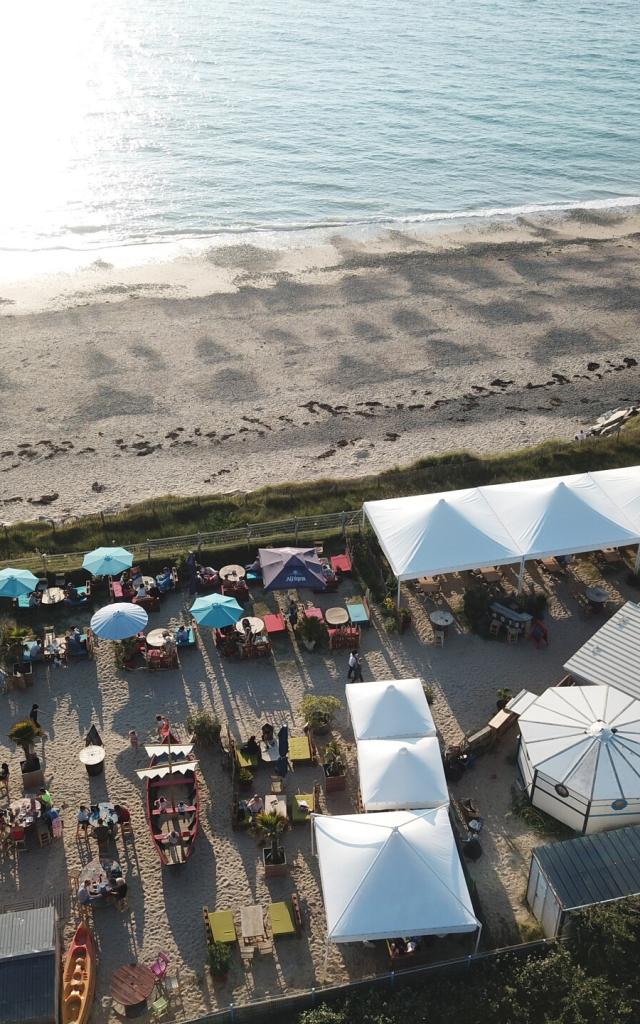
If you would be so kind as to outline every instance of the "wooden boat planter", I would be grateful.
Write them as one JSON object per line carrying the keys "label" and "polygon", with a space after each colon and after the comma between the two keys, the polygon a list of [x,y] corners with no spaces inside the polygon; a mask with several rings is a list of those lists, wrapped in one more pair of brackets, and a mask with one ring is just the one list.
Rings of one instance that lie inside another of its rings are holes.
{"label": "wooden boat planter", "polygon": [[97,968],[96,948],[92,933],[85,924],[81,923],[78,927],[64,958],[62,985],[62,1011],[61,1016],[62,1024],[86,1024],[93,1006]]}
{"label": "wooden boat planter", "polygon": [[[163,866],[173,867],[186,863],[192,854],[199,827],[199,793],[197,771],[198,762],[193,756],[193,744],[182,744],[169,732],[164,742],[145,746],[151,764],[146,768],[137,770],[138,776],[146,781],[146,812],[148,825],[156,853]],[[173,845],[167,841],[172,830],[181,835],[180,843]],[[164,810],[159,810],[155,805],[159,797],[164,797],[167,803]],[[182,803],[186,808],[180,813],[177,806]]]}

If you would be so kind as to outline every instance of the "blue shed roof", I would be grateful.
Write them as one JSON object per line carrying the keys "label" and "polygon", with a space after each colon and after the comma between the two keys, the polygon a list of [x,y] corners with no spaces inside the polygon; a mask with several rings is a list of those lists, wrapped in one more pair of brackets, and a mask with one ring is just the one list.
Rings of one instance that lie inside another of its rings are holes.
{"label": "blue shed roof", "polygon": [[56,977],[57,967],[55,950],[50,950],[45,952],[16,959],[0,959],[0,1021],[4,1024],[56,1024]]}
{"label": "blue shed roof", "polygon": [[640,827],[630,826],[580,837],[534,849],[533,855],[557,896],[562,910],[570,910],[640,894]]}

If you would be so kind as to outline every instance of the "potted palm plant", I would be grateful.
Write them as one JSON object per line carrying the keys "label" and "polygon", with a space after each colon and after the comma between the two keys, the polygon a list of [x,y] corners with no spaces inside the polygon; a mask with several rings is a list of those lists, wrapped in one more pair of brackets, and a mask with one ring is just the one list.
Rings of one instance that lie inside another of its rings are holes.
{"label": "potted palm plant", "polygon": [[336,697],[309,694],[302,699],[301,706],[302,714],[305,721],[313,733],[317,735],[323,735],[329,732],[335,713],[343,707],[341,701]]}
{"label": "potted palm plant", "polygon": [[27,685],[32,685],[33,675],[33,667],[30,660],[25,660],[23,643],[32,634],[29,629],[16,626],[5,625],[0,636],[0,656],[7,672],[10,682],[23,690]]}
{"label": "potted palm plant", "polygon": [[42,736],[42,731],[30,718],[13,724],[8,736],[15,744],[23,749],[24,759],[21,763],[21,768],[23,788],[25,792],[44,785],[44,774],[41,767],[40,760],[35,753],[33,745],[36,739]]}
{"label": "potted palm plant", "polygon": [[346,762],[342,748],[336,740],[331,740],[325,748],[323,756],[323,767],[325,778],[325,792],[328,794],[332,792],[343,791],[346,787]]}
{"label": "potted palm plant", "polygon": [[270,844],[265,847],[262,852],[266,878],[276,877],[285,875],[287,870],[286,861],[286,855],[280,841],[280,836],[287,826],[286,820],[274,812],[258,814],[255,822],[257,826],[263,833]]}
{"label": "potted palm plant", "polygon": [[214,941],[208,945],[208,965],[213,980],[220,981],[225,981],[227,977],[230,965],[232,954],[231,946],[227,943]]}
{"label": "potted palm plant", "polygon": [[319,645],[323,644],[327,637],[327,629],[325,624],[320,619],[311,616],[307,617],[303,615],[298,622],[296,629],[296,634],[299,640],[307,651],[312,651]]}

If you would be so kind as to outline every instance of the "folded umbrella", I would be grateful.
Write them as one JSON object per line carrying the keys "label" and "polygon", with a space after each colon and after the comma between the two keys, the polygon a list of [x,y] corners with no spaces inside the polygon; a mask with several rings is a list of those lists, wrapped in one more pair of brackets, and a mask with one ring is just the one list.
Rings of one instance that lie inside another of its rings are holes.
{"label": "folded umbrella", "polygon": [[199,625],[212,628],[221,628],[235,624],[244,613],[243,609],[234,598],[215,593],[197,598],[190,610],[194,619]]}
{"label": "folded umbrella", "polygon": [[39,581],[37,577],[28,570],[12,568],[7,568],[0,571],[0,597],[14,598],[34,591]]}
{"label": "folded umbrella", "polygon": [[91,629],[95,635],[103,639],[120,640],[132,637],[145,628],[148,622],[147,612],[141,606],[124,602],[105,606],[93,615],[90,623]]}
{"label": "folded umbrella", "polygon": [[83,568],[95,576],[106,576],[118,574],[131,567],[133,560],[133,555],[122,547],[112,546],[114,547],[100,547],[86,554],[83,561]]}
{"label": "folded umbrella", "polygon": [[284,725],[278,730],[278,745],[279,755],[282,757],[286,757],[289,751],[288,734],[288,727]]}

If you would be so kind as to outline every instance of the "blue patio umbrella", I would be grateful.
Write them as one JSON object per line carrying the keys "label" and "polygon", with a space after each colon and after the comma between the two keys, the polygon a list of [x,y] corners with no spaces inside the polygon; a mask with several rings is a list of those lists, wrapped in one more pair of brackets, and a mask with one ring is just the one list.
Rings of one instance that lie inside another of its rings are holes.
{"label": "blue patio umbrella", "polygon": [[112,576],[118,574],[131,567],[133,560],[133,555],[122,547],[100,547],[86,554],[83,561],[83,568],[95,576]]}
{"label": "blue patio umbrella", "polygon": [[190,610],[195,621],[201,626],[213,628],[221,628],[235,624],[244,613],[243,609],[234,598],[215,593],[197,598]]}
{"label": "blue patio umbrella", "polygon": [[34,591],[38,584],[38,578],[28,570],[12,568],[7,568],[0,571],[0,597],[14,598]]}
{"label": "blue patio umbrella", "polygon": [[148,622],[147,612],[141,606],[123,602],[105,606],[93,615],[90,625],[94,634],[100,638],[112,640],[121,640],[132,637],[144,629]]}

